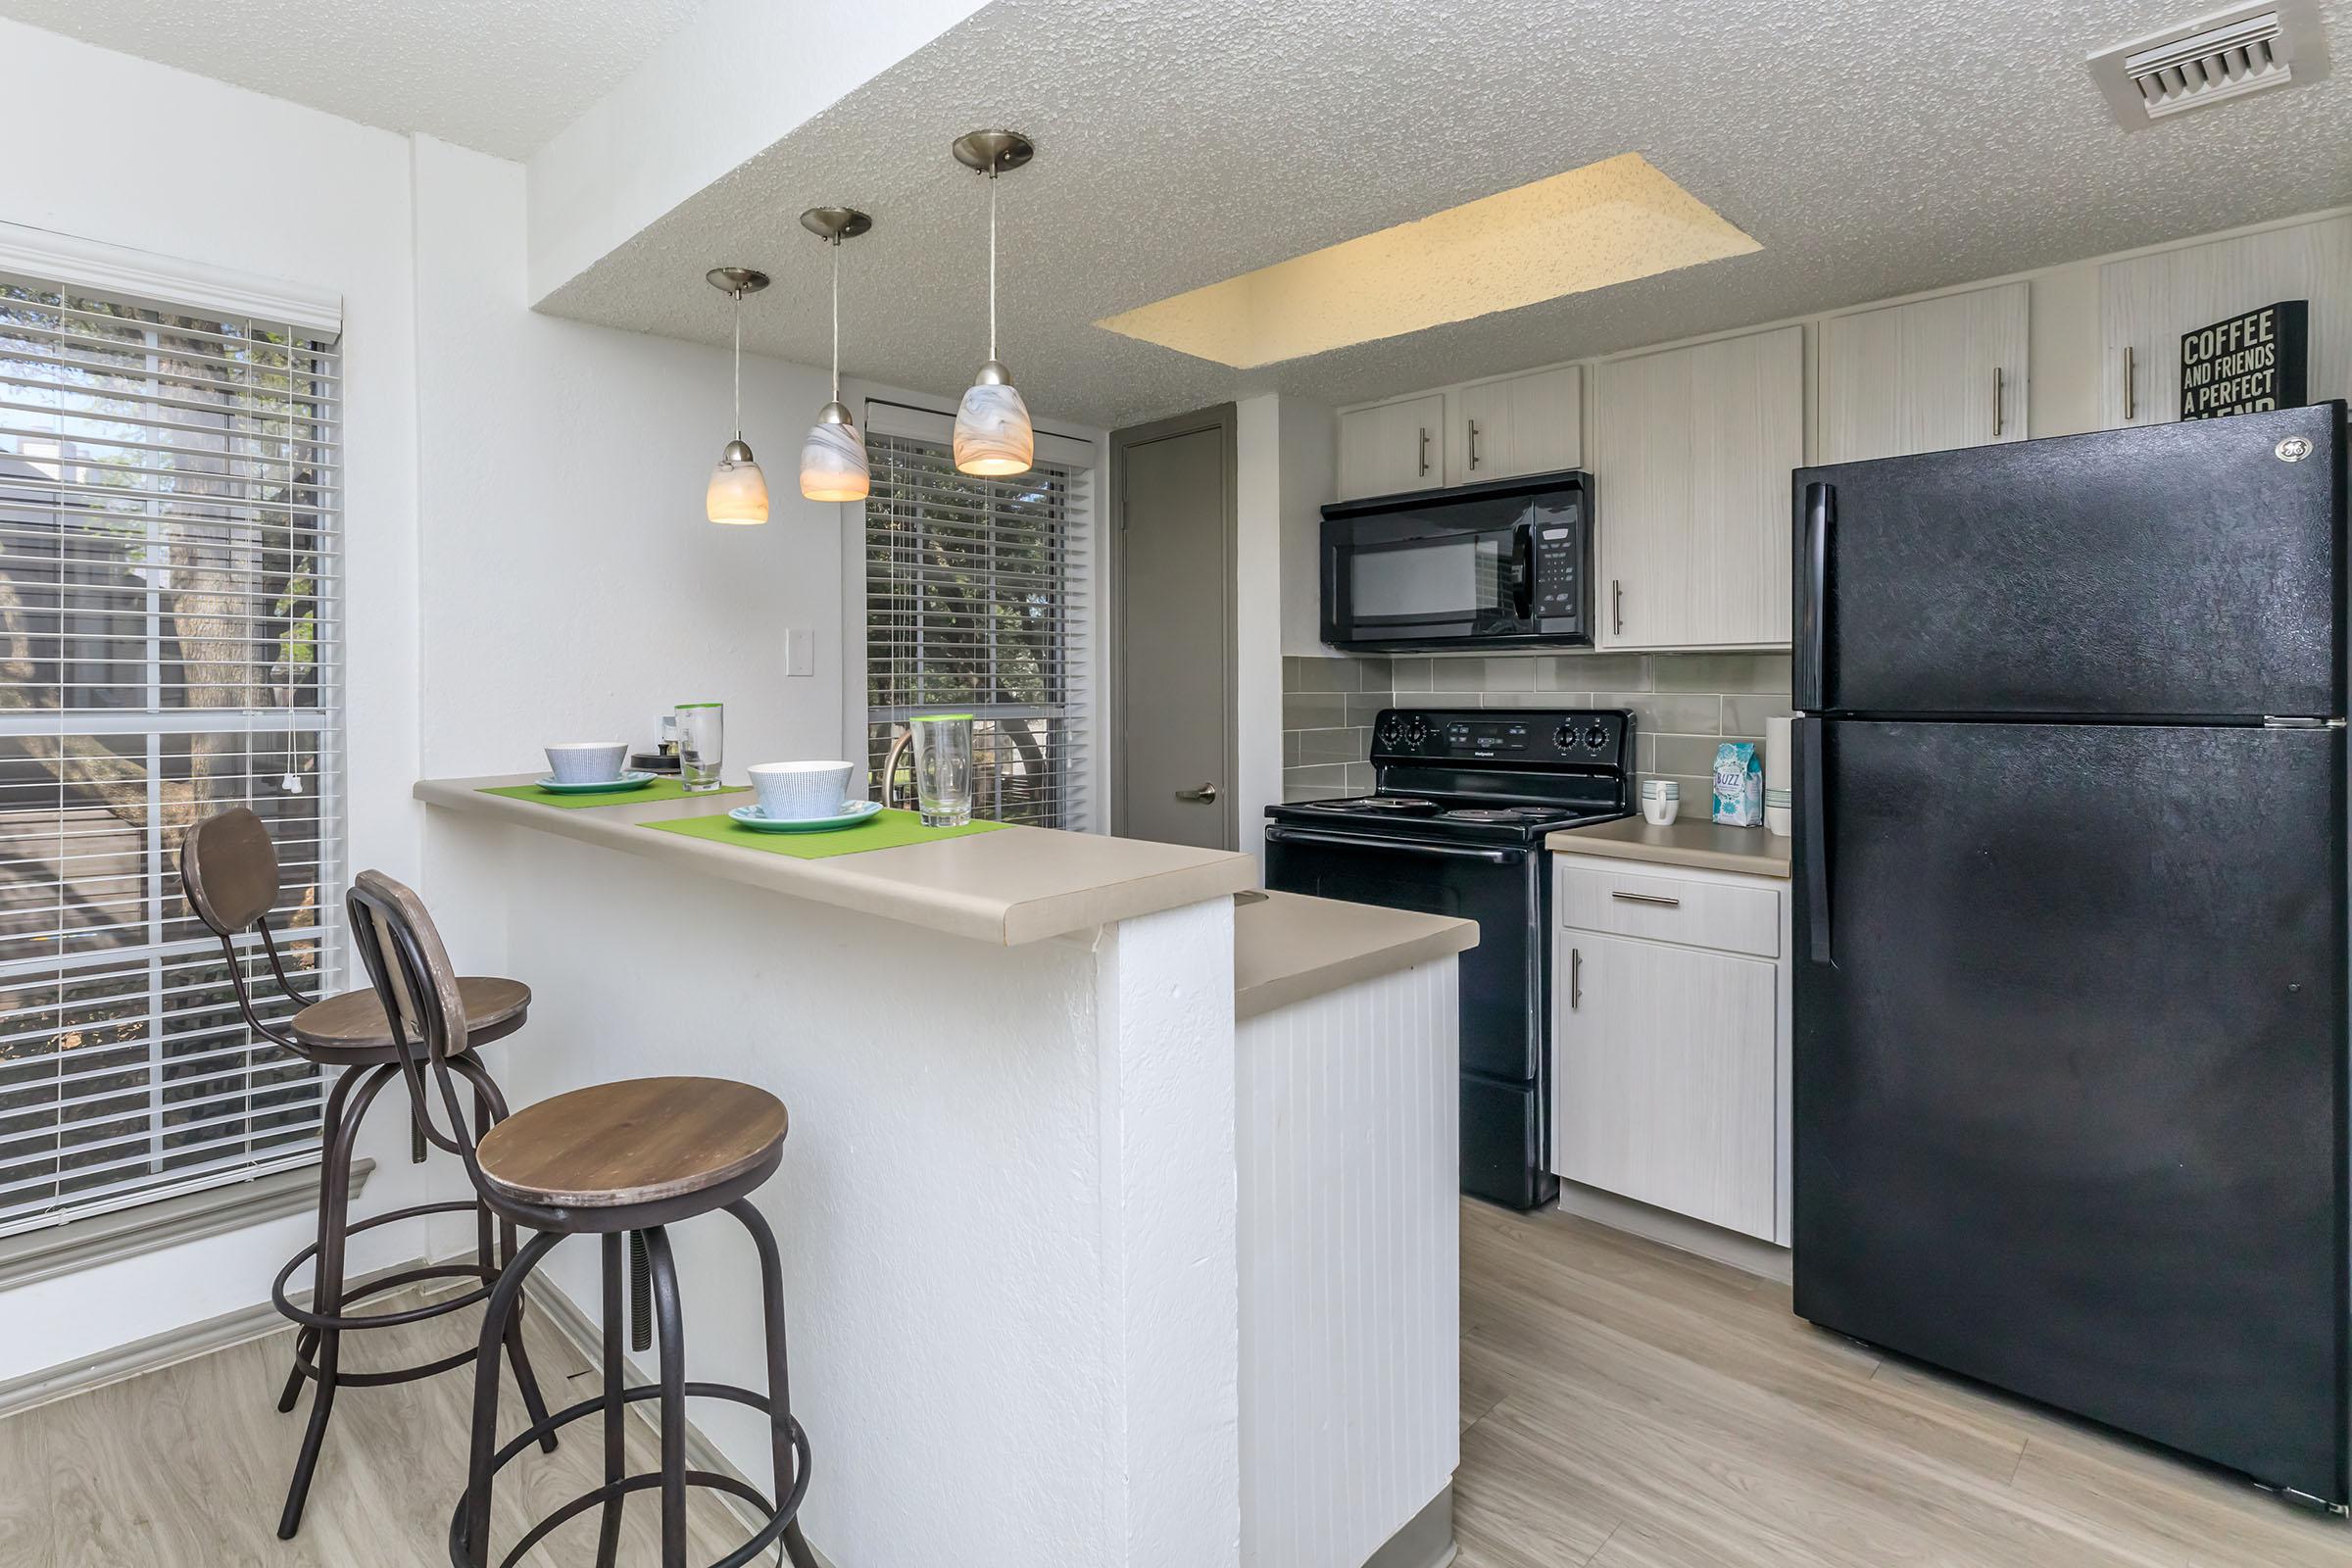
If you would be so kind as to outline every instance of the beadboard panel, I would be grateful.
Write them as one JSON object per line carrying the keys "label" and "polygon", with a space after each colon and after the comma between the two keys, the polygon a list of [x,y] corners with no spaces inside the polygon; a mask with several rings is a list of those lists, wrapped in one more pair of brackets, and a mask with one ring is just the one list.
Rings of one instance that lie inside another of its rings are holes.
{"label": "beadboard panel", "polygon": [[1458,1459],[1458,1051],[1455,963],[1449,960],[1404,970],[1245,1021],[1237,1033],[1240,1187],[1242,1558],[1245,1568],[1358,1568],[1449,1485]]}

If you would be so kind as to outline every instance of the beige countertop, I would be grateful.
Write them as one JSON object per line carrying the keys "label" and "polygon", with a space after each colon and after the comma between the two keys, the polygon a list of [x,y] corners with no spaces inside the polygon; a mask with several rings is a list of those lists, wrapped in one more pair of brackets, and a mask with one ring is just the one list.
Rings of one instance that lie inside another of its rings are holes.
{"label": "beige countertop", "polygon": [[1235,912],[1235,1010],[1238,1021],[1387,973],[1455,955],[1477,945],[1479,932],[1476,921],[1277,892],[1240,896]]}
{"label": "beige countertop", "polygon": [[811,860],[642,828],[643,822],[722,813],[754,799],[740,794],[572,809],[477,792],[485,788],[532,783],[536,774],[419,781],[412,793],[428,805],[632,854],[691,871],[999,946],[1021,945],[1232,894],[1255,884],[1256,863],[1245,855],[1142,841],[1023,827]]}
{"label": "beige countertop", "polygon": [[1554,852],[1685,866],[1783,878],[1790,877],[1790,838],[1772,835],[1767,829],[1723,826],[1687,812],[1667,827],[1654,827],[1640,816],[1556,832],[1547,836],[1545,843]]}

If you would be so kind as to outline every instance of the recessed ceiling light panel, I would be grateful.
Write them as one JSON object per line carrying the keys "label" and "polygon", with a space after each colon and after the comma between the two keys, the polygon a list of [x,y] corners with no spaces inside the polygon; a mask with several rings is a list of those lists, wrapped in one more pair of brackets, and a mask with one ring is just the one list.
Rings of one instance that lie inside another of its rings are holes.
{"label": "recessed ceiling light panel", "polygon": [[1250,368],[1454,322],[1758,250],[1760,245],[1636,154],[1628,153],[1332,246],[1102,319],[1100,327],[1239,368]]}

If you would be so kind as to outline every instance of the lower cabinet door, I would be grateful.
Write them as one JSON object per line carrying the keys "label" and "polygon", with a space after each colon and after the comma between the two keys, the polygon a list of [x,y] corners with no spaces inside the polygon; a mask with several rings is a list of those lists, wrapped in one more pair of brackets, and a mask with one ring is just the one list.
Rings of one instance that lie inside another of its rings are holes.
{"label": "lower cabinet door", "polygon": [[1693,949],[1569,930],[1558,935],[1556,982],[1554,1169],[1567,1179],[1769,1241],[1775,1235],[1777,967],[1769,961]]}

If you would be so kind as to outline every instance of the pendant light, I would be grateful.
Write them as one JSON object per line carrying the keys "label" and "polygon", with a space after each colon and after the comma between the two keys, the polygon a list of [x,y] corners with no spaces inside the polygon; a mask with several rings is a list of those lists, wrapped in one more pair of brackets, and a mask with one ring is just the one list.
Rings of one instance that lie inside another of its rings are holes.
{"label": "pendant light", "polygon": [[711,522],[726,524],[762,524],[768,520],[768,495],[764,477],[741,432],[741,307],[744,296],[763,290],[770,281],[766,274],[751,269],[725,266],[707,272],[707,280],[734,301],[734,390],[735,433],[711,475],[707,492],[707,515]]}
{"label": "pendant light", "polygon": [[806,439],[801,456],[801,491],[807,499],[822,502],[861,501],[869,494],[870,482],[869,462],[863,438],[840,397],[840,246],[845,239],[862,235],[872,227],[868,214],[845,207],[816,207],[801,214],[801,224],[827,241],[832,257],[832,396]]}
{"label": "pendant light", "polygon": [[954,426],[955,466],[963,473],[987,476],[1022,473],[1033,466],[1034,430],[1024,403],[1004,366],[996,358],[996,181],[1002,172],[1027,165],[1034,156],[1034,146],[1023,134],[1005,130],[979,130],[960,137],[952,146],[957,161],[987,176],[990,206],[989,285],[989,358],[962,398]]}

